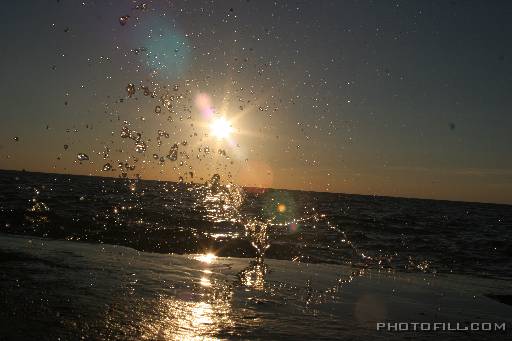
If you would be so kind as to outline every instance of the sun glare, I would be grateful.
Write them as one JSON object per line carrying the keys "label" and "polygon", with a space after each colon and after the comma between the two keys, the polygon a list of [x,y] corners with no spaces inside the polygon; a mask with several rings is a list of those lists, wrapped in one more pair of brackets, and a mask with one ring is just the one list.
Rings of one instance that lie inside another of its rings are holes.
{"label": "sun glare", "polygon": [[219,139],[224,139],[228,138],[233,129],[228,121],[221,117],[216,119],[211,123],[210,128],[212,134]]}

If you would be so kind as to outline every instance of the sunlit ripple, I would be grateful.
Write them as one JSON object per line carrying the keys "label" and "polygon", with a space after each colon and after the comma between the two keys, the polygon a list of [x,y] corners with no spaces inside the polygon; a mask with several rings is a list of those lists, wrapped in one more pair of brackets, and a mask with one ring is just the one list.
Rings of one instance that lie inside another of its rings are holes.
{"label": "sunlit ripple", "polygon": [[200,282],[201,286],[206,287],[210,287],[212,284],[209,278],[207,277],[202,277],[200,280]]}
{"label": "sunlit ripple", "polygon": [[231,308],[229,302],[232,293],[219,295],[215,294],[206,295],[204,300],[182,300],[174,298],[161,298],[154,303],[154,308],[158,315],[151,314],[145,315],[140,327],[142,332],[140,339],[147,340],[218,340],[217,334],[226,329],[233,326],[233,321],[231,315]]}
{"label": "sunlit ripple", "polygon": [[208,254],[201,254],[194,257],[197,260],[206,263],[210,264],[214,262],[216,258],[215,254],[211,253],[206,253]]}

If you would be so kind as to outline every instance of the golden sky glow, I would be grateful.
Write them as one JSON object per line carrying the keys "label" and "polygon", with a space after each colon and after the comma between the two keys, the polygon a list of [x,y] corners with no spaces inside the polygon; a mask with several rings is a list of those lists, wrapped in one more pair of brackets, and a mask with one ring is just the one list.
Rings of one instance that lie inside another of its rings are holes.
{"label": "golden sky glow", "polygon": [[[118,20],[99,20],[105,15],[118,19],[119,7],[111,2],[96,2],[87,7],[79,3],[36,5],[31,12],[53,13],[34,21],[20,2],[10,2],[14,19],[4,21],[5,30],[20,32],[16,44],[7,44],[2,55],[4,96],[0,128],[0,169],[26,170],[63,173],[164,180],[202,183],[218,173],[224,182],[233,181],[239,185],[350,193],[512,203],[511,117],[508,113],[510,64],[497,57],[509,54],[496,37],[507,33],[488,24],[472,25],[461,16],[442,22],[414,21],[376,31],[365,15],[346,3],[343,21],[315,2],[303,4],[305,16],[276,25],[268,10],[287,17],[286,5],[274,3],[240,6],[235,16],[224,17],[225,11],[216,5],[211,17],[192,10],[182,17],[162,3],[121,27]],[[125,139],[120,137],[122,126],[141,134],[135,151],[135,134]],[[471,37],[491,37],[478,46]],[[88,154],[89,160],[77,160],[77,154]],[[21,85],[19,79],[32,79]],[[248,25],[238,22],[242,16]],[[334,1],[327,6],[341,6]],[[346,27],[362,27],[355,31]]]}

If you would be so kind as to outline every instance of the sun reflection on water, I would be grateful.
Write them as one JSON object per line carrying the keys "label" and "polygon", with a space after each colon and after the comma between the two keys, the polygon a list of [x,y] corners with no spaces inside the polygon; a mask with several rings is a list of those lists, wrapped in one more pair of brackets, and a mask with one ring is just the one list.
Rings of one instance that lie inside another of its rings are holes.
{"label": "sun reflection on water", "polygon": [[195,256],[195,259],[204,263],[210,264],[214,262],[216,258],[217,258],[215,254],[211,253],[206,253],[208,254],[202,254]]}
{"label": "sun reflection on water", "polygon": [[143,332],[141,336],[141,340],[219,340],[215,335],[234,324],[230,315],[231,309],[228,299],[229,297],[215,297],[210,297],[203,301],[189,301],[172,298],[163,298],[156,302],[155,309],[159,312],[160,318],[156,318],[146,317],[142,322]]}
{"label": "sun reflection on water", "polygon": [[212,284],[209,278],[207,277],[202,277],[200,280],[200,285],[204,287],[210,287]]}

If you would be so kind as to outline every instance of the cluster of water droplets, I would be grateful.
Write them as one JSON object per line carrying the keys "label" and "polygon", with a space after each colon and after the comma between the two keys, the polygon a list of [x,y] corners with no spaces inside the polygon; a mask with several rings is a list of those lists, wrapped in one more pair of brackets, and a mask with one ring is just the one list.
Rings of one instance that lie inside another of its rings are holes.
{"label": "cluster of water droplets", "polygon": [[33,187],[33,195],[26,213],[25,218],[28,222],[30,222],[33,228],[37,228],[41,224],[48,222],[48,213],[51,211],[47,204],[40,199],[41,192],[39,188]]}
{"label": "cluster of water droplets", "polygon": [[134,141],[135,145],[134,146],[134,150],[139,153],[143,153],[146,151],[147,147],[146,143],[143,139],[141,133],[136,131],[137,130],[131,130],[129,127],[129,122],[125,121],[120,134],[121,138],[128,138]]}

